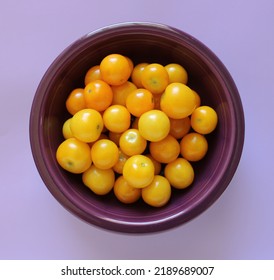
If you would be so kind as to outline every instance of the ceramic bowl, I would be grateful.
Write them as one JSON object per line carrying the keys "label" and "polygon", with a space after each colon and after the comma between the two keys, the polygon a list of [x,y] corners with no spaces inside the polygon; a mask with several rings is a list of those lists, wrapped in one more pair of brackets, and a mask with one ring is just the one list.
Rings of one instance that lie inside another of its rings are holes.
{"label": "ceramic bowl", "polygon": [[[35,164],[47,188],[59,202],[63,206],[73,214],[94,226],[109,230],[127,233],[150,233],[170,229],[188,222],[203,212],[216,201],[228,186],[237,168],[242,152],[244,141],[244,115],[241,100],[236,86],[227,69],[214,53],[201,42],[192,36],[180,30],[166,25],[151,23],[122,23],[99,29],[84,36],[67,47],[52,63],[42,78],[34,97],[30,115],[30,142]],[[84,76],[86,72],[90,67],[99,63],[103,57],[111,53],[118,53],[123,54],[131,58],[135,64],[142,62],[156,62],[164,65],[173,62],[181,64],[187,69],[189,76],[188,85],[199,93],[203,104],[211,106],[216,110],[219,118],[218,126],[214,132],[208,135],[209,149],[207,156],[202,160],[194,165],[195,173],[195,180],[191,187],[181,191],[173,190],[170,202],[162,208],[153,208],[140,201],[132,205],[126,205],[119,202],[112,193],[102,197],[94,194],[81,183],[81,176],[70,174],[61,168],[58,164],[55,157],[56,149],[63,139],[62,132],[62,124],[69,116],[65,107],[65,101],[68,95],[74,88],[83,86]]]}

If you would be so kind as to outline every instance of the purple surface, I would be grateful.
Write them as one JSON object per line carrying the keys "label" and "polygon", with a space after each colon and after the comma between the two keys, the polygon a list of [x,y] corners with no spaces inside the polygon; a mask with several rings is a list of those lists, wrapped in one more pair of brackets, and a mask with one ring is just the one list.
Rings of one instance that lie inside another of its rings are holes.
{"label": "purple surface", "polygon": [[[226,3],[218,1],[202,1],[198,4],[184,1],[171,1],[158,3],[158,1],[141,1],[134,3],[123,1],[103,1],[91,5],[90,1],[72,2],[65,1],[38,3],[34,1],[10,2],[1,4],[0,15],[2,45],[0,46],[1,70],[1,122],[0,139],[4,157],[1,167],[0,219],[2,224],[0,259],[52,258],[77,259],[89,258],[94,259],[140,258],[169,259],[274,259],[273,189],[274,181],[272,174],[273,132],[269,127],[272,118],[274,58],[273,51],[274,44],[273,23],[274,3],[270,1],[239,1],[235,3]],[[244,151],[239,167],[228,188],[218,201],[199,217],[183,226],[166,232],[142,236],[133,236],[105,231],[91,226],[77,219],[58,204],[45,187],[35,167],[31,153],[28,135],[29,114],[35,91],[45,71],[60,52],[69,44],[81,36],[103,26],[123,21],[150,21],[159,22],[173,26],[193,35],[213,50],[227,67],[236,83],[242,99],[246,117],[246,135]],[[88,6],[96,7],[97,15],[92,15]]]}

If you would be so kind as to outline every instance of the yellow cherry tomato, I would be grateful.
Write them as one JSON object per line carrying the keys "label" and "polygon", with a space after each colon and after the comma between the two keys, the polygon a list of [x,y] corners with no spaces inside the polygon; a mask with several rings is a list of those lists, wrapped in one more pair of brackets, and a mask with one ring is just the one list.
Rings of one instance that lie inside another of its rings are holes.
{"label": "yellow cherry tomato", "polygon": [[104,125],[103,120],[101,114],[97,111],[93,109],[84,109],[74,114],[71,120],[70,124],[70,128],[72,133],[74,137],[80,140],[80,141],[87,142],[87,143],[96,141],[99,137],[103,129]]}
{"label": "yellow cherry tomato", "polygon": [[201,134],[208,134],[214,131],[217,125],[218,121],[218,117],[216,112],[212,107],[208,106],[201,106],[197,108],[196,108],[192,114],[191,117],[191,125],[193,129],[197,132]]}
{"label": "yellow cherry tomato", "polygon": [[63,125],[62,130],[63,137],[66,139],[72,138],[73,136],[72,132],[71,131],[70,126],[71,118],[70,118],[66,120]]}
{"label": "yellow cherry tomato", "polygon": [[112,105],[106,109],[103,114],[103,118],[104,124],[107,129],[112,132],[118,133],[122,133],[130,127],[131,120],[131,116],[129,112],[125,106],[119,105]]}
{"label": "yellow cherry tomato", "polygon": [[81,110],[86,108],[86,105],[84,95],[84,89],[82,88],[77,88],[73,90],[72,90],[66,100],[66,103],[65,103],[67,111],[72,115]]}
{"label": "yellow cherry tomato", "polygon": [[123,176],[121,176],[116,179],[113,190],[114,190],[114,193],[117,199],[123,203],[128,204],[130,204],[136,202],[141,196],[141,189],[135,188],[129,185],[127,181],[125,180]]}
{"label": "yellow cherry tomato", "polygon": [[153,63],[148,65],[142,70],[141,75],[141,80],[143,87],[147,89],[153,94],[162,94],[169,83],[169,78],[168,73],[164,66],[160,64],[157,63]]}
{"label": "yellow cherry tomato", "polygon": [[178,158],[172,162],[167,164],[164,170],[164,174],[166,178],[174,188],[181,189],[183,189],[190,186],[194,180],[194,170],[192,166],[186,159],[182,158]]}
{"label": "yellow cherry tomato", "polygon": [[119,144],[120,148],[123,152],[124,153],[129,156],[140,154],[141,154],[145,151],[147,144],[147,140],[144,138],[142,136],[139,131],[140,130],[134,129],[128,129],[122,134],[119,140]]}
{"label": "yellow cherry tomato", "polygon": [[131,77],[132,82],[136,85],[137,88],[142,88],[143,86],[141,80],[141,74],[143,70],[148,64],[148,63],[143,62],[145,63],[140,63],[135,66],[134,67],[132,72]]}
{"label": "yellow cherry tomato", "polygon": [[154,175],[159,175],[161,172],[162,168],[162,164],[155,159],[153,158],[151,154],[146,154],[144,155],[151,159],[152,163],[153,161],[154,169]]}
{"label": "yellow cherry tomato", "polygon": [[195,108],[202,106],[201,105],[201,98],[199,94],[198,95],[197,91],[192,90],[195,95],[196,103],[196,107]]}
{"label": "yellow cherry tomato", "polygon": [[160,103],[161,110],[167,114],[170,118],[177,119],[184,118],[190,116],[194,110],[196,106],[196,100],[195,95],[191,89],[187,86],[185,84],[179,83],[172,83],[167,86],[165,91],[162,95]]}
{"label": "yellow cherry tomato", "polygon": [[145,202],[149,205],[155,207],[161,207],[167,204],[170,199],[171,195],[171,187],[169,181],[164,177],[160,175],[155,175],[151,184],[141,190],[142,192],[142,197]]}
{"label": "yellow cherry tomato", "polygon": [[96,167],[96,166],[92,164],[82,175],[82,180],[84,184],[85,185],[96,194],[99,195],[105,195],[109,193],[113,188],[115,180],[115,174],[113,170],[111,169],[100,169]]}
{"label": "yellow cherry tomato", "polygon": [[205,137],[202,135],[198,133],[193,132],[188,134],[183,137],[180,143],[180,151],[182,156],[189,161],[198,161],[202,159],[206,154],[208,150],[208,143]]}
{"label": "yellow cherry tomato", "polygon": [[118,160],[114,166],[113,165],[113,169],[116,173],[121,174],[123,173],[123,168],[125,163],[129,157],[129,156],[122,152],[120,148],[119,149],[119,155]]}
{"label": "yellow cherry tomato", "polygon": [[185,68],[179,64],[175,63],[171,63],[165,66],[166,71],[167,70],[169,77],[169,83],[177,82],[185,84],[187,84],[188,80],[188,74]]}
{"label": "yellow cherry tomato", "polygon": [[154,166],[152,161],[147,157],[143,155],[135,155],[133,156],[132,156],[125,162],[123,170],[123,175],[128,184],[136,188],[142,188],[148,186],[152,181],[154,177]]}
{"label": "yellow cherry tomato", "polygon": [[179,156],[180,152],[180,145],[176,138],[171,135],[166,135],[168,136],[159,141],[150,143],[149,148],[150,153],[154,159],[161,163],[168,163],[174,160]]}
{"label": "yellow cherry tomato", "polygon": [[140,116],[138,123],[138,127],[141,135],[147,140],[153,142],[159,141],[163,139],[169,134],[170,128],[170,121],[167,115],[163,112],[159,110],[151,110],[147,112],[146,112]]}
{"label": "yellow cherry tomato", "polygon": [[101,80],[102,79],[100,71],[100,65],[94,65],[96,66],[92,66],[86,73],[84,78],[84,82],[85,86],[92,81],[99,80]]}
{"label": "yellow cherry tomato", "polygon": [[101,74],[103,80],[110,85],[120,85],[126,82],[129,78],[131,74],[132,68],[131,62],[128,59],[128,58],[120,54],[111,54],[103,58],[103,59],[100,64],[100,68]]}
{"label": "yellow cherry tomato", "polygon": [[119,151],[117,145],[112,141],[108,139],[102,139],[97,141],[92,145],[91,152],[91,157],[94,165],[99,168],[102,169],[107,169],[111,168],[117,163],[119,156]]}
{"label": "yellow cherry tomato", "polygon": [[89,168],[92,162],[92,161],[90,153],[90,148],[88,144],[80,141],[75,138],[71,138],[64,140],[58,147],[56,153],[56,157],[57,161],[62,168],[72,173],[79,174],[83,172]]}

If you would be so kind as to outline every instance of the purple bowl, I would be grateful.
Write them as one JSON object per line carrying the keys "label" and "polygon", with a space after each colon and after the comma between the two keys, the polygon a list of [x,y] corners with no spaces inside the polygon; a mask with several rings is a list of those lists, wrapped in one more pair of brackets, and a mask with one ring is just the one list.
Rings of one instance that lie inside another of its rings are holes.
{"label": "purple bowl", "polygon": [[[244,115],[240,96],[233,80],[225,67],[212,51],[199,41],[191,36],[177,29],[165,25],[150,23],[124,23],[106,27],[90,33],[76,41],[68,47],[58,56],[45,73],[37,89],[33,102],[30,117],[30,142],[35,163],[42,179],[50,192],[65,208],[78,217],[91,224],[106,229],[120,232],[133,233],[146,233],[166,230],[183,224],[198,216],[217,200],[229,184],[237,168],[242,152],[244,140]],[[208,136],[209,148],[207,156],[201,161],[195,164],[195,180],[192,186],[184,190],[174,190],[170,202],[164,208],[153,208],[140,201],[133,205],[125,205],[119,202],[112,193],[103,197],[96,196],[86,187],[82,184],[80,175],[72,175],[60,168],[55,157],[55,152],[62,139],[62,124],[69,116],[65,107],[65,101],[70,91],[79,86],[83,86],[85,72],[93,65],[98,64],[102,58],[111,53],[120,53],[128,56],[133,59],[134,63],[147,62],[155,62],[166,64],[173,62],[182,64],[187,70],[189,74],[189,85],[200,94],[202,103],[214,107],[218,114],[219,122],[216,130]]]}

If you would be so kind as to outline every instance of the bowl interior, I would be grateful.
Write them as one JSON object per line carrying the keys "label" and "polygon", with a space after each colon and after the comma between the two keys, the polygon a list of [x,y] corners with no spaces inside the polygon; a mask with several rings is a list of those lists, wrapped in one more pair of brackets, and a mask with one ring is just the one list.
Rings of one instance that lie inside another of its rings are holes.
{"label": "bowl interior", "polygon": [[[179,30],[164,26],[140,24],[122,24],[91,33],[72,44],[56,59],[45,74],[37,90],[33,103],[30,122],[30,138],[35,161],[42,178],[50,191],[60,203],[70,211],[86,221],[95,225],[108,229],[125,232],[149,232],[167,229],[190,220],[202,212],[214,202],[226,188],[234,173],[240,157],[243,139],[243,114],[237,90],[230,76],[224,66],[212,52],[197,40]],[[111,53],[121,53],[131,58],[135,64],[142,62],[157,62],[165,65],[174,62],[183,65],[189,73],[188,85],[199,93],[203,104],[210,105],[217,111],[219,119],[218,126],[214,133],[207,136],[209,143],[209,150],[207,156],[198,163],[194,164],[195,174],[195,180],[192,186],[185,190],[173,190],[171,201],[164,208],[152,208],[140,201],[132,205],[121,204],[112,193],[102,197],[95,195],[81,183],[81,175],[73,175],[61,169],[55,160],[55,153],[58,146],[63,140],[62,133],[63,122],[70,116],[65,107],[65,101],[69,93],[76,87],[84,87],[84,75],[90,67],[99,63],[103,57]]]}

